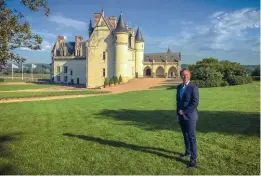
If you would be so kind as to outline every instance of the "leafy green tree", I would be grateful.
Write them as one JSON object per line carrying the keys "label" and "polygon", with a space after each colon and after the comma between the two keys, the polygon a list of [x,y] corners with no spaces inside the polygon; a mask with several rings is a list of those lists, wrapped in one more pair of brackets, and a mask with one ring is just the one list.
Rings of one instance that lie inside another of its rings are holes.
{"label": "leafy green tree", "polygon": [[[33,50],[40,50],[41,48],[40,46],[42,42],[42,38],[38,35],[32,34],[31,29],[29,22],[25,19],[23,14],[14,9],[14,11],[7,7],[9,0],[0,0],[0,65],[5,65],[9,59],[11,61],[22,62],[26,59],[16,54],[14,50],[18,48],[23,47],[29,48]],[[48,16],[51,10],[47,6],[47,0],[17,0],[24,6],[34,12],[42,9],[45,11],[45,15]]]}
{"label": "leafy green tree", "polygon": [[196,64],[190,65],[187,67],[192,71],[192,75],[191,80],[194,80],[194,83],[198,85],[200,87],[213,87],[220,86],[233,85],[246,84],[251,82],[252,80],[248,75],[247,69],[242,65],[240,63],[228,61],[229,60],[218,61],[218,59],[212,58],[205,58],[201,61],[196,62]]}
{"label": "leafy green tree", "polygon": [[258,66],[252,71],[251,76],[260,76],[260,65]]}

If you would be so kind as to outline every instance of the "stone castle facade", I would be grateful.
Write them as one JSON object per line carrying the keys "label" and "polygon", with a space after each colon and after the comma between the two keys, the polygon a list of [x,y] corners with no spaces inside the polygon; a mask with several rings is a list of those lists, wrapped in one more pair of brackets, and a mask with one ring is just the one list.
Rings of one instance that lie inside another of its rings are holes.
{"label": "stone castle facade", "polygon": [[172,53],[169,48],[167,53],[156,53],[144,54],[144,40],[140,28],[138,28],[134,33],[134,29],[129,27],[124,23],[123,14],[120,14],[118,21],[115,16],[109,17],[105,17],[103,9],[102,12],[94,14],[94,25],[92,25],[92,21],[90,21],[89,28],[89,39],[85,42],[81,36],[76,36],[74,42],[65,42],[64,36],[58,36],[58,39],[52,50],[52,64],[51,79],[56,83],[85,84],[87,88],[94,88],[102,86],[106,77],[109,79],[113,76],[122,77],[124,82],[137,77],[149,77],[153,76],[158,77],[175,77],[179,74],[181,59],[180,53]]}

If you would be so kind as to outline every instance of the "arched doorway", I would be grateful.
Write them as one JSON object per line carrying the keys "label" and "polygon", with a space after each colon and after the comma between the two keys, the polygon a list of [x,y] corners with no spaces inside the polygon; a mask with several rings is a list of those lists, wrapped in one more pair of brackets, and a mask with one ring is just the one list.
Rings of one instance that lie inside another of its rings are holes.
{"label": "arched doorway", "polygon": [[145,66],[144,72],[144,76],[149,77],[151,77],[151,69],[148,65],[146,68]]}
{"label": "arched doorway", "polygon": [[176,78],[178,74],[177,73],[177,69],[173,66],[169,68],[168,75],[169,78]]}
{"label": "arched doorway", "polygon": [[164,77],[164,71],[163,67],[159,66],[156,70],[156,77]]}

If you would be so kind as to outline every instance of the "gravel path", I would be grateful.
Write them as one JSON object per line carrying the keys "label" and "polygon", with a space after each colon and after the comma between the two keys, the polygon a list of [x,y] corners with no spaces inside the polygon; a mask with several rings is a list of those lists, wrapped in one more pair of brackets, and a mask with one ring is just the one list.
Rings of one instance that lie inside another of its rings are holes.
{"label": "gravel path", "polygon": [[[152,90],[148,88],[156,86],[172,84],[173,85],[181,83],[181,80],[174,80],[162,78],[137,78],[139,79],[134,79],[125,84],[114,86],[108,88],[102,89],[106,91],[111,91],[111,93],[101,94],[81,95],[69,95],[61,96],[43,97],[39,97],[39,98],[35,97],[21,98],[5,100],[0,100],[0,103],[21,102],[30,101],[36,101],[51,100],[60,99],[77,98],[84,97],[99,96],[103,95],[102,96],[127,92],[133,91],[150,90]],[[64,87],[58,87],[54,88],[39,89],[23,90],[19,90],[22,91],[32,92],[39,91],[37,92],[52,91],[68,91],[68,88]],[[88,89],[77,88],[73,88],[75,89],[70,89],[76,91],[82,90],[86,90]],[[16,91],[11,91],[14,92],[18,92]]]}

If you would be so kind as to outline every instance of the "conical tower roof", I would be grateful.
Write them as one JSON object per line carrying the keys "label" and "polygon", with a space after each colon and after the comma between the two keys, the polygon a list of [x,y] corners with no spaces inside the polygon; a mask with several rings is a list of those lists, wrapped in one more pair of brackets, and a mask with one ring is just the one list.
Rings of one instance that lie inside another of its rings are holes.
{"label": "conical tower roof", "polygon": [[124,22],[123,16],[122,13],[121,13],[116,27],[114,31],[115,33],[122,32],[127,33],[130,31],[128,31]]}
{"label": "conical tower roof", "polygon": [[138,27],[135,38],[135,41],[142,42],[144,42],[141,32],[140,28]]}
{"label": "conical tower roof", "polygon": [[170,46],[167,51],[167,53],[172,53],[172,49],[171,51]]}

